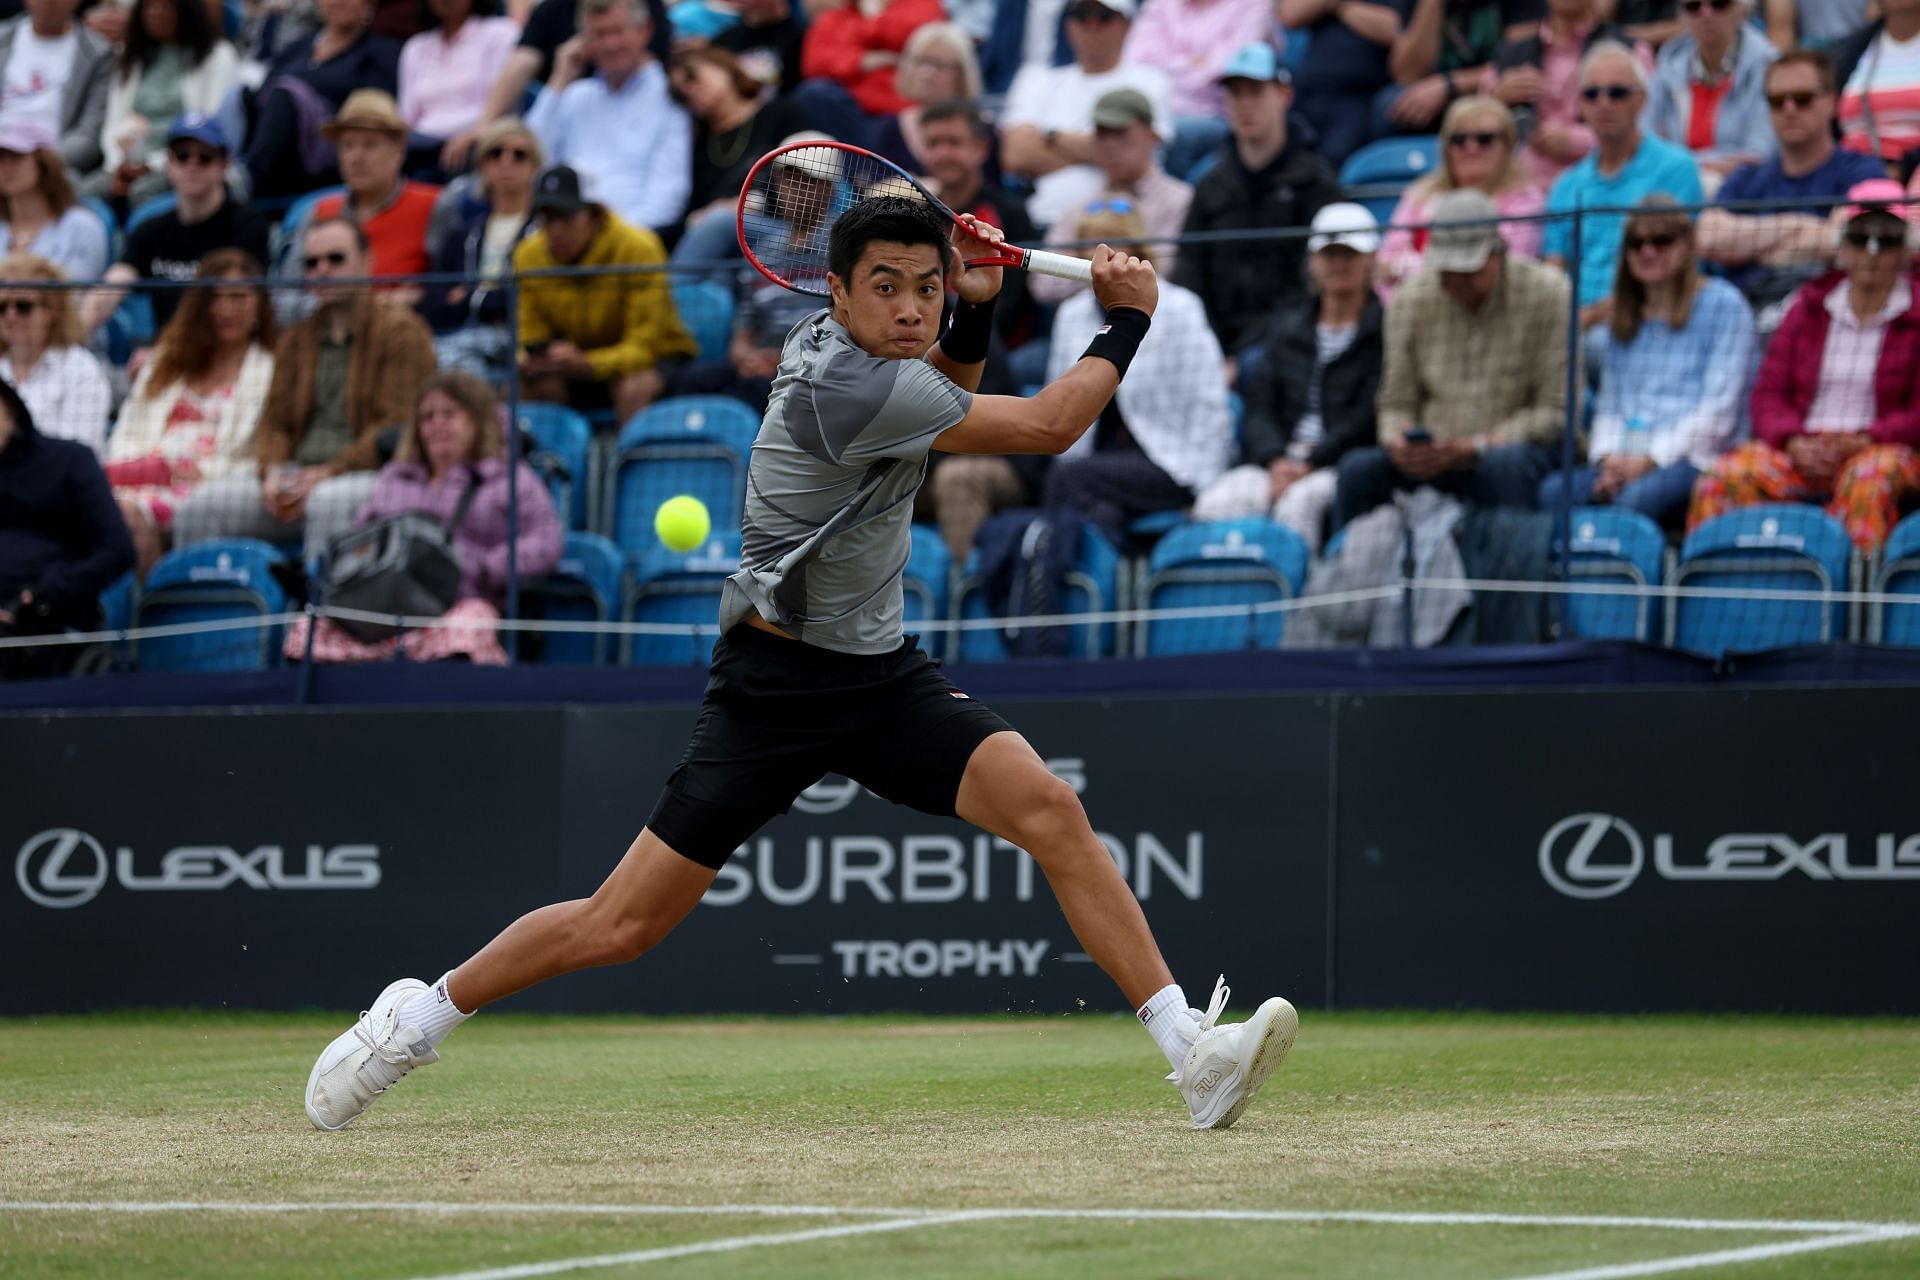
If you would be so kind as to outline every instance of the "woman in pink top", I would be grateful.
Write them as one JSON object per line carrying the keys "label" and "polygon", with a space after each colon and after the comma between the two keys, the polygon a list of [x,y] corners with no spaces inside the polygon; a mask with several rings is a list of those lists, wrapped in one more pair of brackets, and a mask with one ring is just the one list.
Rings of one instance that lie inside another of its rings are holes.
{"label": "woman in pink top", "polygon": [[425,0],[438,25],[407,40],[401,51],[398,68],[398,105],[409,130],[409,171],[436,165],[444,140],[483,124],[486,98],[520,39],[521,27],[510,18],[499,16],[499,0]]}
{"label": "woman in pink top", "polygon": [[[1384,302],[1396,287],[1419,272],[1426,243],[1430,206],[1439,196],[1456,189],[1477,188],[1491,197],[1497,210],[1505,217],[1529,220],[1544,212],[1545,198],[1517,162],[1517,126],[1507,106],[1490,97],[1472,96],[1456,100],[1445,114],[1440,131],[1441,168],[1407,188],[1391,216],[1391,227],[1378,254],[1376,271],[1379,290]],[[1502,222],[1500,229],[1512,256],[1537,260],[1542,242],[1542,224],[1536,220]]]}
{"label": "woman in pink top", "polygon": [[[505,597],[509,543],[514,547],[516,572],[527,577],[548,573],[559,561],[564,534],[545,487],[527,463],[517,463],[517,520],[510,519],[508,461],[496,399],[486,383],[472,374],[453,372],[430,378],[418,395],[415,413],[391,462],[381,470],[375,490],[355,516],[356,527],[406,512],[424,512],[450,525],[470,487],[473,495],[453,535],[461,570],[458,598],[438,626],[371,643],[356,640],[328,619],[322,619],[312,641],[312,660],[324,662],[374,661],[392,657],[397,643],[413,661],[463,658],[478,664],[504,665],[508,659],[497,637],[500,603]],[[305,618],[290,627],[284,651],[294,661],[309,656]]]}

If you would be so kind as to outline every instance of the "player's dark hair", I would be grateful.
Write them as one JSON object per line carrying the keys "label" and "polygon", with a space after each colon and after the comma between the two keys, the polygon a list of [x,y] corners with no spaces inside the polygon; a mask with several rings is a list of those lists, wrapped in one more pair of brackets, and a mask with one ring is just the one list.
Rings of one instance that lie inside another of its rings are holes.
{"label": "player's dark hair", "polygon": [[925,244],[934,248],[944,267],[951,223],[941,212],[922,199],[897,196],[877,196],[859,201],[835,220],[829,236],[828,270],[845,282],[871,242],[888,242],[910,245]]}

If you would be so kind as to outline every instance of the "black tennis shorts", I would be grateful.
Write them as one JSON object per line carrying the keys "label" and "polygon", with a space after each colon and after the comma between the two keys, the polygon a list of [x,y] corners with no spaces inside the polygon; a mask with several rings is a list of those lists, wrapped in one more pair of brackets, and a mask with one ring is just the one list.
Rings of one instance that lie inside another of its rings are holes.
{"label": "black tennis shorts", "polygon": [[787,811],[798,794],[830,772],[844,775],[891,801],[938,816],[953,816],[960,783],[970,757],[986,737],[1011,728],[1000,716],[958,690],[910,636],[890,654],[847,655],[740,625],[723,636],[716,647],[703,706],[685,755],[667,782],[646,826],[672,849],[705,866],[720,868],[739,845],[772,818]]}

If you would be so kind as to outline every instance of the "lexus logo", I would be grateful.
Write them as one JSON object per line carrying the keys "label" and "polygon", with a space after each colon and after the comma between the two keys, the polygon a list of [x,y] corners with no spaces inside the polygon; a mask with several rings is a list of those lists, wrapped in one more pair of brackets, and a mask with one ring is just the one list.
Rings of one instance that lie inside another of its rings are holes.
{"label": "lexus logo", "polygon": [[77,907],[93,899],[105,885],[110,875],[109,857],[101,844],[89,834],[70,828],[57,828],[41,832],[22,845],[16,860],[16,879],[23,893],[36,904],[55,909]]}
{"label": "lexus logo", "polygon": [[1636,830],[1623,820],[1610,814],[1584,813],[1567,817],[1549,829],[1539,844],[1538,858],[1541,874],[1554,889],[1567,896],[1583,899],[1600,899],[1616,895],[1631,885],[1644,869],[1646,858],[1644,843]]}

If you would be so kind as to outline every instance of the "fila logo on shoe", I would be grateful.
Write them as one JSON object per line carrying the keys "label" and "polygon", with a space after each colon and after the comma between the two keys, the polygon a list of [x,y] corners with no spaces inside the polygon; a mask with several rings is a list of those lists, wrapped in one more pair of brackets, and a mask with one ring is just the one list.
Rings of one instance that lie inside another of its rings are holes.
{"label": "fila logo on shoe", "polygon": [[1220,1068],[1216,1067],[1210,1069],[1194,1086],[1194,1093],[1203,1095],[1211,1091],[1220,1081],[1224,1074]]}

